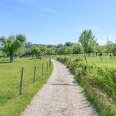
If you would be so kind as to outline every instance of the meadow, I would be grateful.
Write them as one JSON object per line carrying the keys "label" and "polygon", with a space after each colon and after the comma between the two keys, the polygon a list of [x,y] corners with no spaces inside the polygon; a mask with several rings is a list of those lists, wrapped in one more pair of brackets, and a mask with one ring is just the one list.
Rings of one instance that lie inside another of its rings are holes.
{"label": "meadow", "polygon": [[[95,65],[104,67],[104,66],[108,67],[112,66],[110,67],[116,67],[115,62],[116,64],[116,57],[109,58],[111,57],[110,56],[105,54],[103,54],[103,55],[100,59],[100,56],[97,56],[94,54],[89,55],[91,56],[87,55],[86,56],[88,65],[89,64],[95,64]],[[57,59],[57,57],[61,58],[59,57],[64,58],[68,58],[72,60],[78,59],[79,61],[85,63],[84,55],[82,54],[77,54],[79,55],[76,54],[72,55],[74,54],[71,54],[67,55],[52,55],[51,57],[55,59]],[[80,59],[82,60],[79,60]]]}
{"label": "meadow", "polygon": [[87,56],[87,63],[85,62],[83,53],[79,55],[68,55],[54,56],[57,60],[65,64],[72,72],[75,76],[75,78],[80,85],[81,86],[84,88],[86,95],[87,99],[95,104],[98,111],[99,111],[100,115],[101,116],[115,116],[116,114],[116,64],[116,58],[112,57],[111,59],[109,55],[103,55],[102,57],[93,55]]}
{"label": "meadow", "polygon": [[[20,116],[23,111],[30,102],[31,100],[38,91],[42,88],[43,84],[45,84],[50,76],[52,72],[53,68],[52,64],[50,68],[49,67],[47,72],[47,61],[49,64],[49,60],[45,58],[40,59],[32,58],[18,58],[14,59],[13,63],[9,63],[9,59],[5,58],[6,59],[0,59],[0,116]],[[22,93],[23,94],[19,95],[20,82],[21,74],[21,68],[24,67],[24,73],[23,86]],[[33,82],[34,76],[34,68],[36,65],[36,80],[37,81]],[[43,77],[42,74],[42,62],[43,64],[44,69],[43,72]]]}

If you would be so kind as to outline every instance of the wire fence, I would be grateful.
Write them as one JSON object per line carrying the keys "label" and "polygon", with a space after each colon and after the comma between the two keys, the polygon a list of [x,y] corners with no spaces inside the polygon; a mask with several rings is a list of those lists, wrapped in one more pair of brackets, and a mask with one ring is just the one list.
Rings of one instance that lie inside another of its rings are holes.
{"label": "wire fence", "polygon": [[10,67],[10,68],[6,70],[5,71],[3,67],[7,65],[2,65],[2,68],[0,68],[1,72],[0,73],[0,98],[2,101],[0,102],[5,102],[4,98],[5,99],[12,99],[12,98],[17,96],[23,94],[23,91],[27,91],[26,90],[29,86],[33,86],[34,85],[36,86],[36,84],[34,84],[36,82],[37,83],[41,80],[48,75],[50,66],[51,66],[51,59],[46,60],[48,61],[41,60],[41,62],[36,65],[31,67],[32,66],[26,66],[22,67],[19,69],[18,69],[14,67]]}
{"label": "wire fence", "polygon": [[[33,68],[29,68],[25,69],[26,68],[22,67],[21,72],[20,87],[19,91],[19,95],[21,95],[24,87],[27,86],[28,86],[28,84],[33,82],[33,83],[37,80],[41,79],[43,75],[44,76],[46,74],[45,71],[46,73],[51,66],[51,59],[49,59],[49,62],[43,63],[42,62],[41,66],[34,66]],[[30,75],[29,73],[30,71]],[[29,75],[26,75],[27,74]]]}

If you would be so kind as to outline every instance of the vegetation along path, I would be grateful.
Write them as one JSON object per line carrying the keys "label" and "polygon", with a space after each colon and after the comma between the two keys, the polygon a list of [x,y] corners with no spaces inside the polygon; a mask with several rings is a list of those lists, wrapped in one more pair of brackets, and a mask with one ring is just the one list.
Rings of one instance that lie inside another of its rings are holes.
{"label": "vegetation along path", "polygon": [[87,102],[86,98],[84,96],[82,91],[77,83],[75,82],[74,77],[66,67],[67,66],[65,66],[59,62],[54,60],[52,60],[52,61],[54,65],[54,69],[52,74],[48,81],[43,87],[37,94],[31,102],[30,104],[25,110],[22,114],[21,116],[97,116],[97,112],[96,111],[92,106],[91,104]]}

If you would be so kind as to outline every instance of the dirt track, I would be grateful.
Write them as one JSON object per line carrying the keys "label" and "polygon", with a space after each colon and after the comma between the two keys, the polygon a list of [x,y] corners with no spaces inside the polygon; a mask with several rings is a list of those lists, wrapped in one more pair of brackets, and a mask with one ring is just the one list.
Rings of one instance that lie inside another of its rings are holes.
{"label": "dirt track", "polygon": [[95,110],[92,106],[92,105],[88,103],[84,96],[82,91],[76,82],[75,83],[74,77],[66,67],[62,64],[54,60],[52,60],[52,61],[54,65],[54,69],[52,74],[48,81],[32,100],[31,103],[25,110],[22,114],[21,116],[97,116],[97,114]]}

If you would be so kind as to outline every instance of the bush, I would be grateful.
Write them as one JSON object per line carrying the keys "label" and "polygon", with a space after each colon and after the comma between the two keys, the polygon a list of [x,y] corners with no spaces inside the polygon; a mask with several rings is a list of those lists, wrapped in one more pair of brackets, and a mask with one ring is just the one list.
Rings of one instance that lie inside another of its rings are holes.
{"label": "bush", "polygon": [[57,59],[57,60],[67,65],[68,68],[75,74],[75,78],[81,86],[83,86],[86,92],[90,97],[90,98],[97,106],[100,111],[101,115],[104,116],[112,116],[116,115],[116,68],[112,67],[99,67],[94,64],[89,65],[91,64],[81,62],[79,62],[83,60],[79,58],[78,58],[74,60],[66,58],[61,58],[63,57]]}

